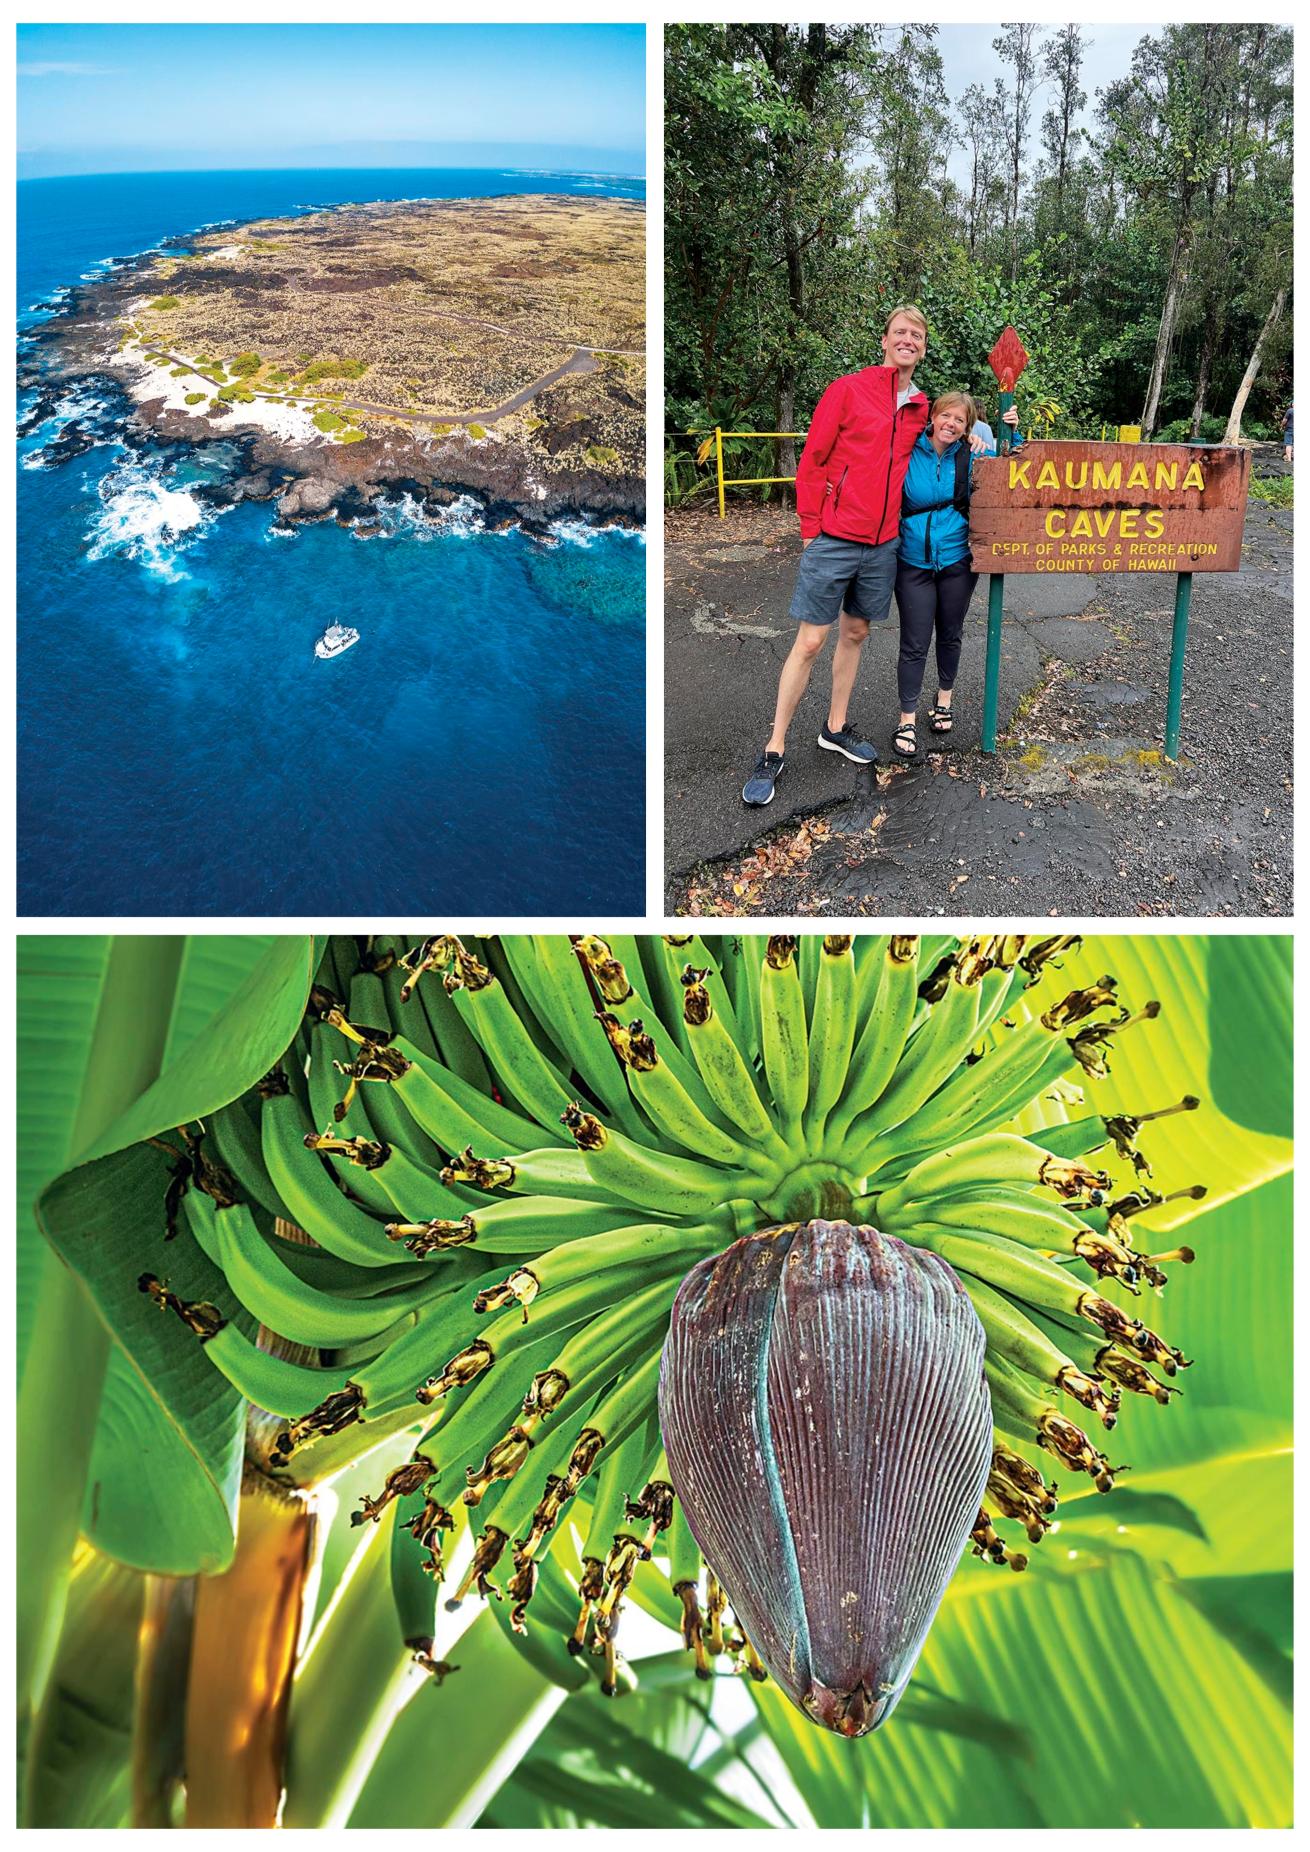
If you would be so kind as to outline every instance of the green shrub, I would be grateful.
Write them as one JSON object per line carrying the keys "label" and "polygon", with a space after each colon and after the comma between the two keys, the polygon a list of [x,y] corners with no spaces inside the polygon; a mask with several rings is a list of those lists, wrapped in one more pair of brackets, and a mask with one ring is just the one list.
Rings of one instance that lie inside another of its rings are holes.
{"label": "green shrub", "polygon": [[338,414],[322,408],[313,415],[313,422],[316,428],[325,433],[335,433],[347,428],[347,422]]}
{"label": "green shrub", "polygon": [[345,443],[351,443],[363,440],[367,435],[364,430],[353,427],[349,427],[339,434],[338,441]]}
{"label": "green shrub", "polygon": [[1278,507],[1290,508],[1294,506],[1293,492],[1294,480],[1291,475],[1272,477],[1252,477],[1250,484],[1250,494],[1253,498]]}
{"label": "green shrub", "polygon": [[588,445],[584,453],[586,460],[593,465],[601,467],[608,467],[617,464],[619,460],[619,452],[614,448],[592,445]]}
{"label": "green shrub", "polygon": [[272,384],[280,384],[289,380],[290,376],[286,369],[277,368],[270,371],[266,376],[267,381]]}
{"label": "green shrub", "polygon": [[188,405],[193,405],[204,402],[208,396],[201,392],[193,392],[185,395],[185,403]]}
{"label": "green shrub", "polygon": [[149,305],[150,309],[160,311],[171,310],[180,307],[180,299],[174,295],[164,295],[153,300]]}
{"label": "green shrub", "polygon": [[185,377],[191,372],[191,368],[184,366],[175,366],[170,371],[171,377]]}
{"label": "green shrub", "polygon": [[327,379],[359,379],[368,369],[369,363],[355,359],[340,359],[328,357],[306,366],[301,376],[302,383],[310,384]]}
{"label": "green shrub", "polygon": [[221,387],[217,396],[220,401],[248,404],[254,402],[255,396],[250,390],[234,382]]}
{"label": "green shrub", "polygon": [[234,377],[241,378],[250,377],[259,371],[262,365],[262,360],[258,353],[251,351],[240,353],[230,364],[229,370]]}
{"label": "green shrub", "polygon": [[483,440],[487,435],[486,429],[479,424],[473,423],[466,427],[469,436],[476,440]]}
{"label": "green shrub", "polygon": [[[1187,442],[1192,440],[1191,417],[1183,417],[1171,421],[1155,432],[1153,442]],[[1202,417],[1198,438],[1201,442],[1217,442],[1222,441],[1226,427],[1226,419],[1208,414]]]}

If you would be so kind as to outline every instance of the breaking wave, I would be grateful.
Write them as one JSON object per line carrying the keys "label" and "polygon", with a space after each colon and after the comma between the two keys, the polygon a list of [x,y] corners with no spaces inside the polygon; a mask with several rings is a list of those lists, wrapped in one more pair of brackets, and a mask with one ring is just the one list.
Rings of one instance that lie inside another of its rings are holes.
{"label": "breaking wave", "polygon": [[118,556],[133,560],[153,576],[169,583],[188,577],[180,557],[193,546],[217,514],[186,489],[171,485],[155,466],[132,459],[113,469],[99,484],[100,509],[87,536],[87,557],[95,561]]}

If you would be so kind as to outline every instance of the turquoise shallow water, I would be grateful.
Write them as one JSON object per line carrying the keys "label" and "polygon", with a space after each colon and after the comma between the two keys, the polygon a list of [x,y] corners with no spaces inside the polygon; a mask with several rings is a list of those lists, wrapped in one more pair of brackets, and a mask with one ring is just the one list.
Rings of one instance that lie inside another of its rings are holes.
{"label": "turquoise shallow water", "polygon": [[[236,446],[128,448],[121,440],[124,403],[109,382],[90,382],[19,442],[19,907],[27,914],[618,914],[643,912],[644,543],[637,535],[564,522],[548,540],[483,531],[471,500],[431,517],[405,496],[384,508],[382,536],[362,541],[331,522],[277,534],[271,503],[216,507],[202,486],[241,466]],[[541,190],[641,192],[640,185],[594,177],[369,172],[359,175],[114,176],[20,186],[20,319],[40,319],[34,304],[108,259],[211,222],[348,200]],[[362,641],[338,661],[316,661],[312,643],[333,619],[354,624]],[[81,455],[52,463],[49,447],[72,428],[96,439]]]}

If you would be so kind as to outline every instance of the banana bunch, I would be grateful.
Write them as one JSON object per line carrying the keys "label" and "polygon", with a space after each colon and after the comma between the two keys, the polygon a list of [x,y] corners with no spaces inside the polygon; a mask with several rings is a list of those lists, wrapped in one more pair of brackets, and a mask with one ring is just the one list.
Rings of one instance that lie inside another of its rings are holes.
{"label": "banana bunch", "polygon": [[413,946],[385,939],[330,941],[297,1039],[254,1091],[182,1133],[165,1215],[223,1274],[231,1305],[184,1303],[155,1271],[139,1282],[254,1407],[278,1418],[262,1470],[300,1483],[321,1482],[405,1430],[414,1450],[354,1516],[376,1522],[392,1503],[391,1572],[402,1637],[432,1672],[436,1594],[508,1597],[496,1612],[521,1647],[562,1680],[594,1670],[611,1694],[630,1678],[616,1646],[624,1603],[638,1598],[677,1625],[702,1677],[724,1656],[751,1677],[764,1674],[672,1495],[656,1412],[660,1354],[678,1285],[696,1263],[763,1227],[821,1219],[864,1223],[938,1255],[958,1274],[982,1322],[995,1431],[991,1472],[972,1538],[976,1554],[1021,1569],[1027,1559],[997,1529],[1012,1523],[1036,1544],[1057,1508],[1043,1459],[1109,1490],[1118,1470],[1086,1429],[1113,1427],[1124,1392],[1168,1403],[1184,1357],[1122,1303],[1165,1284],[1164,1266],[1192,1253],[1144,1254],[1133,1245],[1132,1217],[1161,1200],[1137,1137],[1151,1118],[1197,1106],[1193,1097],[1148,1113],[1080,1116],[1025,1138],[1012,1128],[1034,1101],[1078,1101],[1082,1075],[1105,1076],[1116,1038],[1156,1019],[1158,1005],[1122,1008],[1113,975],[1069,991],[1057,979],[1064,936],[643,938],[440,934]]}

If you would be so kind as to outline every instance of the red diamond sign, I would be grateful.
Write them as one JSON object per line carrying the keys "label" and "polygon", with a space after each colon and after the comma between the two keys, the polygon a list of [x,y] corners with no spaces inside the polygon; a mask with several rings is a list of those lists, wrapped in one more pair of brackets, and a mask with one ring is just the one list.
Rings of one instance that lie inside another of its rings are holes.
{"label": "red diamond sign", "polygon": [[1010,393],[1014,391],[1018,378],[1028,363],[1029,358],[1013,326],[1007,324],[988,357],[989,363],[997,379],[1000,391]]}

